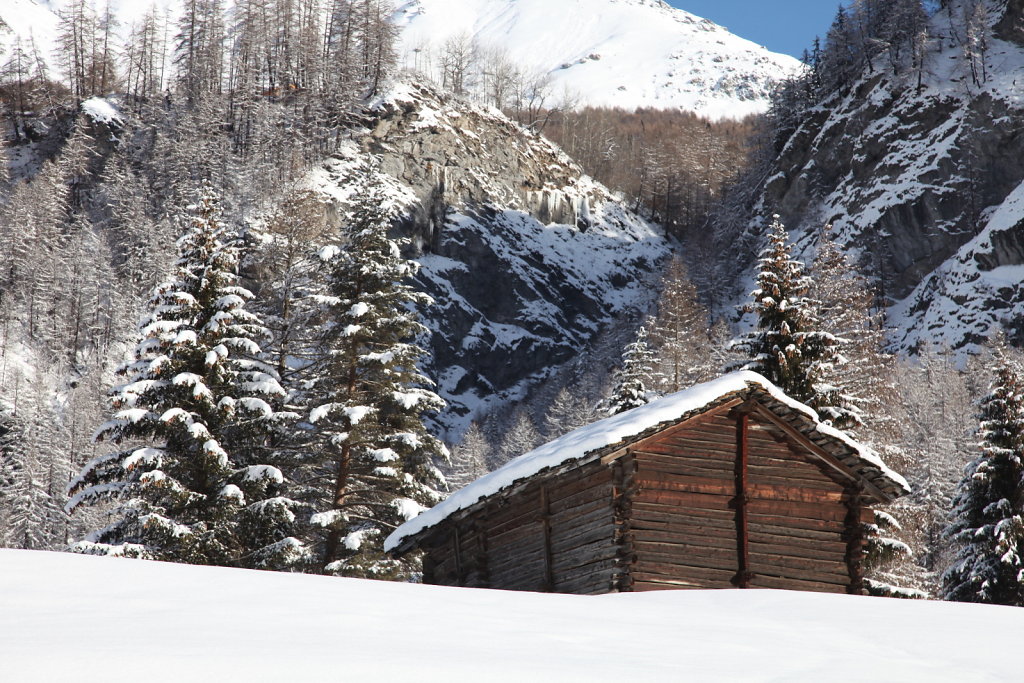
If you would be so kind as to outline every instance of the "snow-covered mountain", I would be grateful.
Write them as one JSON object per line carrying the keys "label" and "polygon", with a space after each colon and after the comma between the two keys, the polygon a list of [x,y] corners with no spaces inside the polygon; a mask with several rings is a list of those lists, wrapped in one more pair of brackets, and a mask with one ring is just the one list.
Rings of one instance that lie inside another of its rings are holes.
{"label": "snow-covered mountain", "polygon": [[[525,73],[549,75],[553,101],[567,95],[580,105],[680,108],[715,118],[737,118],[766,110],[770,92],[779,79],[799,68],[797,59],[773,53],[715,24],[657,0],[397,0],[394,21],[400,29],[399,65],[427,71],[436,68],[448,38],[464,36],[473,41],[478,50],[502,52]],[[0,10],[0,47],[8,46],[16,35],[26,41],[32,36],[45,58],[52,56],[58,12],[68,0],[2,0]],[[110,0],[123,33],[153,5],[178,13],[182,0]]]}
{"label": "snow-covered mountain", "polygon": [[774,213],[780,213],[802,253],[811,258],[819,229],[831,222],[840,245],[878,282],[882,294],[893,302],[888,319],[895,348],[909,353],[931,342],[969,353],[999,326],[1021,340],[1024,316],[1024,142],[1017,123],[1024,115],[1024,94],[1019,85],[1024,62],[1024,2],[989,2],[984,78],[973,75],[969,59],[951,31],[963,31],[955,19],[962,10],[959,2],[948,3],[953,22],[944,9],[931,18],[929,51],[919,90],[915,71],[905,66],[895,77],[885,55],[854,78],[848,88],[811,108],[780,147],[746,231],[731,239],[733,259],[748,273],[762,232]]}
{"label": "snow-covered mountain", "polygon": [[398,4],[394,22],[402,28],[400,62],[412,68],[425,68],[427,60],[438,60],[446,39],[463,36],[473,39],[479,48],[503,50],[514,63],[550,75],[555,95],[565,92],[580,103],[598,106],[680,108],[715,118],[738,118],[765,110],[775,82],[799,69],[799,62],[791,57],[773,53],[711,22],[657,0],[405,0]]}
{"label": "snow-covered mountain", "polygon": [[439,382],[439,393],[451,404],[439,422],[449,436],[458,436],[471,420],[508,401],[518,399],[577,355],[618,319],[635,319],[647,309],[656,291],[654,280],[670,246],[660,230],[627,210],[608,190],[582,173],[581,168],[547,140],[519,126],[494,109],[470,105],[422,85],[398,84],[370,107],[365,129],[311,176],[310,185],[342,206],[365,168],[367,153],[376,156],[380,176],[400,210],[402,231],[414,241],[414,256],[423,265],[417,282],[436,302],[422,312],[431,333],[428,373]]}
{"label": "snow-covered mountain", "polygon": [[[1010,681],[1020,679],[1019,635],[1024,627],[1024,610],[1012,607],[770,590],[691,590],[585,596],[456,588],[84,556],[52,552],[0,550],[0,650],[5,680],[34,683],[58,680],[111,683],[195,680],[240,681],[342,680],[444,682],[463,680],[563,682],[674,681]],[[971,632],[985,636],[965,641]]]}

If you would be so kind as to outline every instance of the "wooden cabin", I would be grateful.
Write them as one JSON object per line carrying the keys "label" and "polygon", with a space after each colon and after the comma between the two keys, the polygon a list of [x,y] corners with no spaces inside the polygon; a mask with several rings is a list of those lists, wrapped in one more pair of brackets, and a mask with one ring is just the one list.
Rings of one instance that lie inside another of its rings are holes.
{"label": "wooden cabin", "polygon": [[863,593],[864,524],[874,522],[872,506],[889,502],[908,491],[906,482],[870,450],[822,422],[811,409],[789,398],[759,374],[740,371],[583,427],[514,460],[450,496],[447,500],[403,525],[387,539],[386,548],[396,556],[418,549],[424,553],[424,582],[432,584],[585,594],[679,588],[772,588],[845,593]]}

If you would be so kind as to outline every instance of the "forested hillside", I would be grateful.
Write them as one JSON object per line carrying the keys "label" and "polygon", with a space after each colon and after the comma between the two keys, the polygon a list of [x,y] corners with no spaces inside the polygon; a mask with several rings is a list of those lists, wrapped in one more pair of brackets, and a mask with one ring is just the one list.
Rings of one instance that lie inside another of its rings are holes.
{"label": "forested hillside", "polygon": [[933,342],[957,350],[960,358],[977,351],[994,328],[1002,328],[1019,342],[1021,305],[1019,188],[1024,172],[1015,121],[1023,108],[1016,79],[1024,56],[1020,3],[982,0],[948,0],[936,6],[903,0],[896,2],[857,2],[840,14],[828,35],[808,52],[808,72],[780,92],[766,126],[764,151],[715,222],[720,254],[749,264],[769,216],[779,212],[804,256],[813,255],[815,236],[823,224],[831,224],[839,244],[875,283],[888,315],[895,350],[914,354]]}
{"label": "forested hillside", "polygon": [[[415,558],[399,561],[380,552],[386,532],[479,475],[583,424],[738,368],[755,370],[876,450],[909,479],[914,491],[867,526],[869,585],[876,594],[993,601],[985,577],[998,575],[1001,602],[1018,587],[985,560],[998,548],[1019,543],[1018,513],[999,502],[1020,497],[997,484],[1021,454],[1018,353],[1021,255],[1016,70],[1024,61],[1017,0],[854,1],[806,54],[806,67],[773,92],[768,114],[707,120],[688,110],[576,107],[523,65],[458,36],[410,59],[402,49],[394,7],[382,0],[198,0],[128,12],[83,0],[60,2],[57,13],[30,0],[5,5],[0,79],[3,131],[0,213],[0,545],[404,580],[419,577]],[[745,92],[755,72],[726,87],[694,79],[714,97]],[[630,0],[616,9],[669,17],[663,2]],[[692,19],[677,24],[717,36],[722,29]],[[410,1],[406,14],[440,4]],[[590,57],[563,70],[593,69]]]}
{"label": "forested hillside", "polygon": [[[6,136],[1,228],[8,243],[3,271],[3,484],[0,503],[4,544],[20,547],[80,550],[268,567],[325,566],[346,554],[344,573],[402,572],[390,562],[361,557],[381,523],[392,526],[436,499],[445,449],[414,424],[425,419],[435,435],[456,442],[472,421],[527,395],[621,320],[636,320],[649,306],[667,244],[660,230],[628,209],[536,131],[394,70],[394,32],[384,3],[250,3],[226,13],[221,2],[195,2],[176,18],[153,9],[125,28],[87,2],[73,2],[60,12],[55,53],[43,58],[34,40],[13,39],[1,80]],[[364,258],[360,229],[390,231],[374,258],[415,258],[392,272],[415,288],[374,310],[364,288],[340,292],[374,265],[335,269],[337,259]],[[358,348],[375,350],[345,373],[398,372],[393,399],[333,395],[337,386],[354,386],[330,359]],[[221,500],[248,515],[239,527],[212,519],[194,500]],[[425,324],[369,325],[372,310],[385,322],[408,305]],[[193,276],[222,268],[223,290],[208,290]],[[597,401],[610,366],[588,368]],[[170,542],[199,523],[214,535]],[[340,497],[360,480],[374,493]],[[358,438],[359,466],[341,441]],[[423,490],[387,481],[413,475]],[[187,458],[215,458],[194,473]],[[445,401],[415,397],[435,386]],[[395,432],[403,410],[416,418]],[[219,325],[241,324],[223,340]],[[384,520],[380,504],[400,516]],[[380,212],[366,215],[372,195]],[[371,430],[367,406],[379,422]]]}

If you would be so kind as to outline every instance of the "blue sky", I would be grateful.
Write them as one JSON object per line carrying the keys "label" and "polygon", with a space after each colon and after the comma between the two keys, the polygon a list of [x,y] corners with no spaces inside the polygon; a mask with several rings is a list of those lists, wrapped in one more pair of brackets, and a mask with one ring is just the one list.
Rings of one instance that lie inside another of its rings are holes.
{"label": "blue sky", "polygon": [[841,0],[667,0],[669,4],[710,20],[726,27],[735,34],[762,45],[775,52],[780,52],[799,57],[804,49],[809,48],[816,34],[824,37],[836,13]]}

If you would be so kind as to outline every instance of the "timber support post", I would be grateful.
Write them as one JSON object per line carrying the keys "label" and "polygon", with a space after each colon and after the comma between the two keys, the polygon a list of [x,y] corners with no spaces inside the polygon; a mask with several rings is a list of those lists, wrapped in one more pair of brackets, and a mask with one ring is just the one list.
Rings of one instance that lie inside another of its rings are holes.
{"label": "timber support post", "polygon": [[611,490],[614,526],[613,542],[616,546],[615,567],[611,582],[610,590],[617,592],[627,592],[633,589],[633,578],[632,569],[637,560],[630,521],[632,517],[631,510],[632,498],[636,491],[635,477],[636,459],[627,452],[626,456],[612,462],[612,475]]}
{"label": "timber support post", "polygon": [[475,561],[479,587],[490,588],[490,580],[488,560],[487,519],[485,510],[478,522],[476,526],[477,537]]}
{"label": "timber support post", "polygon": [[453,530],[454,561],[455,581],[455,586],[465,586],[465,571],[461,548],[462,538],[458,524],[455,524]]}
{"label": "timber support post", "polygon": [[550,502],[547,488],[543,483],[540,487],[540,518],[542,525],[543,549],[543,574],[541,591],[546,592],[554,592],[554,579],[551,537],[550,508]]}
{"label": "timber support post", "polygon": [[753,402],[748,401],[733,409],[732,414],[736,422],[735,496],[732,502],[735,512],[735,520],[737,536],[737,559],[738,569],[731,581],[737,588],[749,588],[753,575],[750,565],[749,534],[749,443],[748,432],[750,415],[755,409]]}
{"label": "timber support post", "polygon": [[847,593],[859,595],[865,594],[865,576],[864,557],[866,545],[866,537],[862,519],[864,515],[864,508],[863,504],[864,490],[862,486],[855,484],[847,487],[844,496],[847,507],[844,536],[847,542],[846,561],[850,578],[850,582],[847,588]]}

